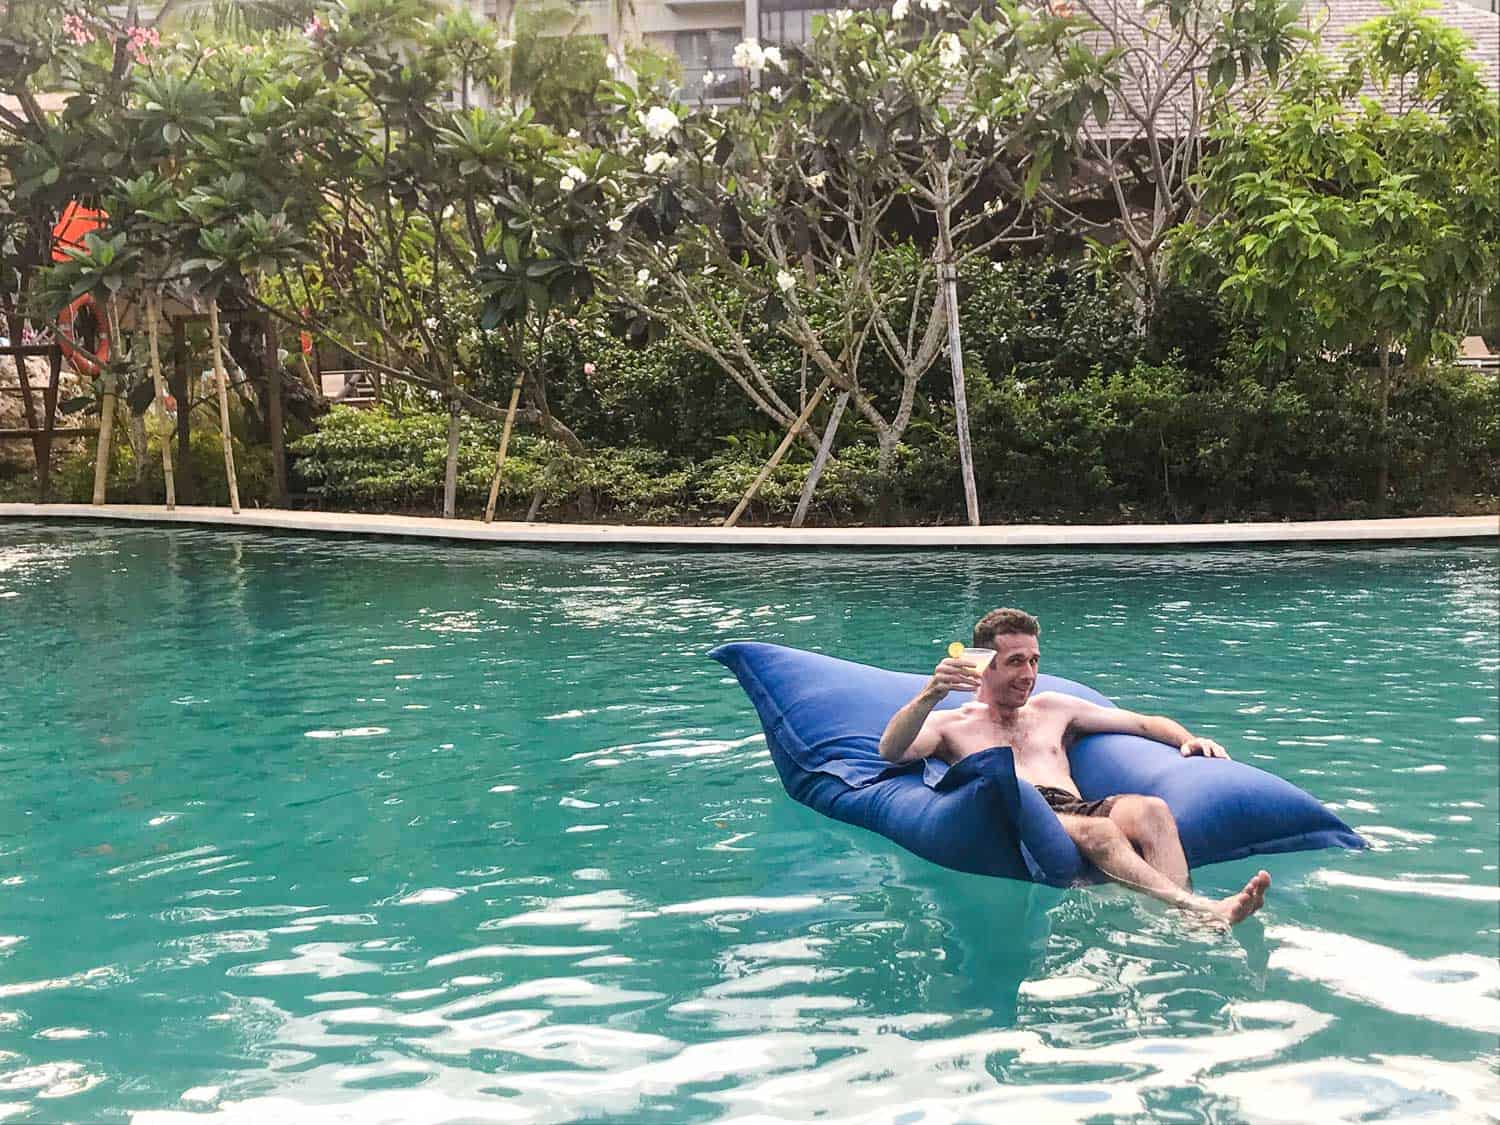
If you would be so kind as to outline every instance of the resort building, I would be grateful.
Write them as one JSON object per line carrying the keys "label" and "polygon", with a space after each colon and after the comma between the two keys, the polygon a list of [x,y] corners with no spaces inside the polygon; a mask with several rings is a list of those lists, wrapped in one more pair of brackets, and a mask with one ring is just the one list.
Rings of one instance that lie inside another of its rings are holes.
{"label": "resort building", "polygon": [[[568,0],[579,16],[574,33],[598,35],[616,50],[635,42],[679,59],[685,93],[691,98],[702,94],[712,100],[735,98],[740,88],[740,76],[731,63],[734,47],[745,38],[758,39],[762,44],[793,45],[810,39],[814,19],[838,8],[873,5],[832,0]],[[1432,12],[1445,22],[1465,32],[1475,43],[1471,55],[1492,89],[1500,86],[1500,0],[1439,0]],[[1385,12],[1384,0],[1307,0],[1303,18],[1308,27],[1323,29],[1325,46],[1335,50],[1348,36],[1349,30]],[[476,10],[500,23],[507,23],[522,0],[467,0]]]}

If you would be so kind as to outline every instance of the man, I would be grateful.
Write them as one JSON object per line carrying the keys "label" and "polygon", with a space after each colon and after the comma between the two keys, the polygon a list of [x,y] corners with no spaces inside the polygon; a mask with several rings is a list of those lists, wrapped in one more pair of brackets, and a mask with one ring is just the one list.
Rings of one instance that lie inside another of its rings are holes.
{"label": "man", "polygon": [[[1039,665],[1039,622],[1028,613],[1004,607],[987,614],[974,628],[973,647],[994,649],[996,655],[980,673],[963,659],[941,660],[925,688],[892,717],[879,741],[884,759],[897,764],[934,756],[950,764],[996,745],[1011,747],[1017,776],[1033,784],[1055,812],[1082,854],[1108,878],[1185,910],[1233,925],[1262,907],[1271,876],[1260,870],[1239,893],[1216,902],[1190,893],[1189,872],[1173,815],[1164,801],[1152,796],[1122,794],[1084,802],[1070,773],[1067,750],[1076,739],[1088,734],[1112,732],[1138,735],[1177,747],[1183,756],[1229,757],[1213,739],[1196,737],[1172,719],[1103,707],[1062,693],[1045,692],[1032,696]],[[955,709],[934,711],[935,706],[954,690],[977,692],[975,700]]]}

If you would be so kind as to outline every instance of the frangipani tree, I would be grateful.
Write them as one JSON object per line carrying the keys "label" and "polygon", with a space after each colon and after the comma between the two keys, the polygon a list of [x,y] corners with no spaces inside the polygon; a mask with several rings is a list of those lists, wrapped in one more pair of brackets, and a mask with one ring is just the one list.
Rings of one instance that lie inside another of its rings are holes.
{"label": "frangipani tree", "polygon": [[[797,346],[820,376],[875,430],[884,472],[911,417],[919,381],[947,345],[952,361],[963,473],[971,521],[978,521],[957,323],[956,270],[965,259],[990,255],[1001,243],[1036,237],[1024,205],[1026,192],[1049,173],[1103,81],[1091,55],[1063,50],[1070,25],[1023,8],[1002,6],[993,18],[951,16],[943,0],[929,0],[925,21],[940,34],[921,34],[906,3],[887,14],[838,12],[823,20],[795,67],[774,48],[742,43],[737,59],[758,79],[742,108],[693,110],[656,91],[618,91],[628,124],[618,174],[621,271],[614,294],[643,320],[653,320],[716,363],[768,418],[795,431],[806,422],[776,388],[756,353],[755,340],[769,329]],[[860,360],[873,341],[901,376],[898,400],[884,404],[859,382]],[[915,225],[926,220],[934,234],[927,253],[904,254]],[[1048,71],[1034,65],[1062,52],[1073,66]],[[1050,146],[1044,160],[1033,154],[1043,140]]]}
{"label": "frangipani tree", "polygon": [[[429,0],[351,0],[323,6],[308,27],[301,53],[305,67],[326,76],[340,109],[320,130],[324,141],[306,150],[297,171],[319,202],[306,221],[322,263],[280,271],[277,310],[334,340],[369,367],[432,394],[449,408],[449,431],[443,506],[447,517],[455,515],[461,413],[465,411],[506,420],[506,434],[517,421],[530,422],[571,450],[582,452],[582,442],[553,412],[536,350],[560,311],[591,294],[590,273],[602,227],[589,155],[521,109],[444,106],[445,95],[461,77],[496,74],[505,45],[488,29]],[[514,376],[506,409],[489,400],[482,370],[485,352],[497,352]]]}

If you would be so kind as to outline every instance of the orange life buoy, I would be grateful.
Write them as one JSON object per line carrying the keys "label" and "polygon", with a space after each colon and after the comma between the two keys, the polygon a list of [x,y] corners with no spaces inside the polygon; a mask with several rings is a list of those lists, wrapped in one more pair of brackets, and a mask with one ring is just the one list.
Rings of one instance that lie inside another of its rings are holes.
{"label": "orange life buoy", "polygon": [[[103,318],[92,297],[86,294],[71,302],[58,316],[58,344],[64,356],[76,372],[91,378],[99,375],[101,364],[109,362],[110,342]],[[67,250],[83,250],[87,233],[100,228],[106,219],[106,213],[69,201],[53,231],[53,259],[60,262],[68,259]]]}
{"label": "orange life buoy", "polygon": [[58,345],[64,357],[78,374],[93,378],[100,374],[101,364],[108,362],[110,357],[110,339],[96,304],[90,295],[86,294],[76,299],[64,308],[58,317]]}

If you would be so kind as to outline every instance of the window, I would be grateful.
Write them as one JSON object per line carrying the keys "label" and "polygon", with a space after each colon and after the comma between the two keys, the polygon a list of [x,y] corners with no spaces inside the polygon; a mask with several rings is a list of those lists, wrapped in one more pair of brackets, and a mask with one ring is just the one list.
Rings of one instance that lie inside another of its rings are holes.
{"label": "window", "polygon": [[[678,31],[675,36],[674,48],[682,67],[684,97],[691,101],[702,95],[712,99],[740,97],[742,90],[743,75],[733,64],[733,52],[743,36],[739,27],[692,31]],[[716,79],[709,89],[704,88],[704,78],[711,73]]]}

